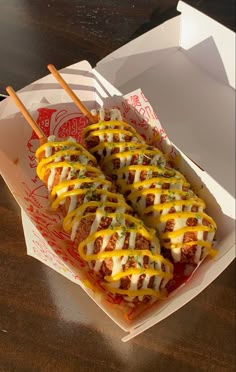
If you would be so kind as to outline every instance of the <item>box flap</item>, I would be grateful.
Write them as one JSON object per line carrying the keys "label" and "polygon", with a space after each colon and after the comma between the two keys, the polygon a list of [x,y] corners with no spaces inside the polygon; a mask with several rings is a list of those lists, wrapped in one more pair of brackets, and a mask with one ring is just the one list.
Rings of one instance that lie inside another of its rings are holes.
{"label": "box flap", "polygon": [[[195,62],[200,65],[216,78],[235,88],[235,33],[211,18],[192,7],[181,1],[180,1],[177,8],[181,13],[181,21],[180,46],[185,50],[192,50],[188,54]],[[202,48],[196,47],[198,45]],[[215,52],[217,49],[217,55]]]}
{"label": "box flap", "polygon": [[[179,148],[204,169],[232,195],[235,196],[235,92],[232,87],[235,77],[235,34],[226,28],[190,6],[180,2],[178,9],[184,13],[170,20],[141,36],[113,53],[98,64],[96,69],[124,94],[141,87],[157,114],[168,136]],[[181,27],[181,36],[179,40],[180,31],[177,27]]]}

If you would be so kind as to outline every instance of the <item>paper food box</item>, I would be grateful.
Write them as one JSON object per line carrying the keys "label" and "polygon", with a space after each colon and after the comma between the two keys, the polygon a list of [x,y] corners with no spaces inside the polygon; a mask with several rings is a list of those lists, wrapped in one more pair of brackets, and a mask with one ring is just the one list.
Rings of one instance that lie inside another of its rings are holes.
{"label": "paper food box", "polygon": [[[135,317],[121,303],[116,303],[104,291],[73,248],[68,236],[59,228],[61,219],[60,214],[49,212],[48,192],[35,173],[36,164],[34,154],[39,141],[9,97],[0,104],[0,169],[3,177],[22,210],[22,218],[28,254],[36,258],[79,285],[106,313],[119,326],[128,333],[122,340],[127,341],[160,321],[184,305],[202,291],[228,266],[235,256],[235,237],[234,152],[234,45],[234,33],[180,1],[179,6],[181,14],[138,38],[113,53],[100,62],[94,70],[86,60],[61,70],[62,76],[90,110],[102,106],[119,108],[125,119],[136,127],[147,139],[155,134],[159,134],[159,144],[165,152],[169,152],[173,157],[180,156],[179,166],[202,198],[206,201],[207,211],[215,220],[218,226],[217,245],[219,252],[214,259],[205,259],[189,281],[166,299],[158,302]],[[61,138],[71,136],[80,141],[82,129],[86,126],[87,121],[52,76],[48,75],[24,88],[17,93],[47,136],[54,134]]]}

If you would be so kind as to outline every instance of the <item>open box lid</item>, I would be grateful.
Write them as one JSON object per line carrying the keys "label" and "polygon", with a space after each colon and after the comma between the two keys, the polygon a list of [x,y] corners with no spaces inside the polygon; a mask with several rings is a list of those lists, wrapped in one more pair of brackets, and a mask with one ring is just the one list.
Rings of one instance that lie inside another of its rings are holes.
{"label": "open box lid", "polygon": [[100,61],[96,68],[109,82],[113,84],[124,94],[141,87],[157,114],[169,138],[188,156],[204,169],[233,196],[235,196],[235,39],[235,33],[180,0],[178,7],[181,14],[146,33],[117,50]]}

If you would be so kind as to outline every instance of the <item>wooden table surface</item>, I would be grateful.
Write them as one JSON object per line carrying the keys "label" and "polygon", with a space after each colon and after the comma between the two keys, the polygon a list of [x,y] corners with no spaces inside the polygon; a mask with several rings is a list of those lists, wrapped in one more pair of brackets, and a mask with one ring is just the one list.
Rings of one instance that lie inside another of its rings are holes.
{"label": "wooden table surface", "polygon": [[[213,283],[191,302],[163,321],[127,343],[122,343],[121,338],[124,334],[87,296],[79,287],[31,257],[27,256],[19,208],[1,177],[0,180],[0,371],[162,371],[235,371],[235,265],[231,264]],[[51,62],[56,64],[58,69],[87,58],[93,66],[103,57],[142,33],[176,14],[176,0],[47,0],[0,0],[0,93],[4,93],[5,86],[10,84],[18,89],[47,74],[46,65]],[[235,26],[234,9],[234,0],[186,1],[233,30]]]}

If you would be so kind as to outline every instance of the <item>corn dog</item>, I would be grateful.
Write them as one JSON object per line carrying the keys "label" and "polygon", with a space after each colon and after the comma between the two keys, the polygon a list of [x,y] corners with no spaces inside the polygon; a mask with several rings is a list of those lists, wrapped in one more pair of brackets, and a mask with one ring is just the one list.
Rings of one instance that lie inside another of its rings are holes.
{"label": "corn dog", "polygon": [[47,187],[50,194],[51,209],[61,211],[63,218],[63,229],[69,233],[76,246],[81,257],[96,274],[101,278],[106,289],[114,295],[121,296],[126,300],[133,303],[144,302],[166,296],[166,286],[173,276],[173,265],[160,254],[160,244],[154,229],[147,228],[130,206],[126,202],[124,196],[116,193],[114,186],[110,180],[106,178],[98,166],[95,158],[72,138],[59,141],[54,136],[50,136],[46,142],[36,150],[37,168],[37,174],[41,180]]}
{"label": "corn dog", "polygon": [[104,173],[111,176],[119,191],[124,194],[126,200],[133,208],[148,227],[155,228],[160,239],[163,254],[175,263],[186,263],[196,265],[206,256],[215,254],[213,247],[213,241],[216,229],[216,225],[212,218],[204,212],[206,205],[193,191],[189,183],[181,173],[169,165],[165,155],[158,148],[145,144],[143,139],[132,126],[123,121],[118,110],[111,110],[110,117],[106,117],[108,113],[101,109],[99,122],[95,124],[90,124],[83,130],[83,141],[90,153],[96,157]]}

